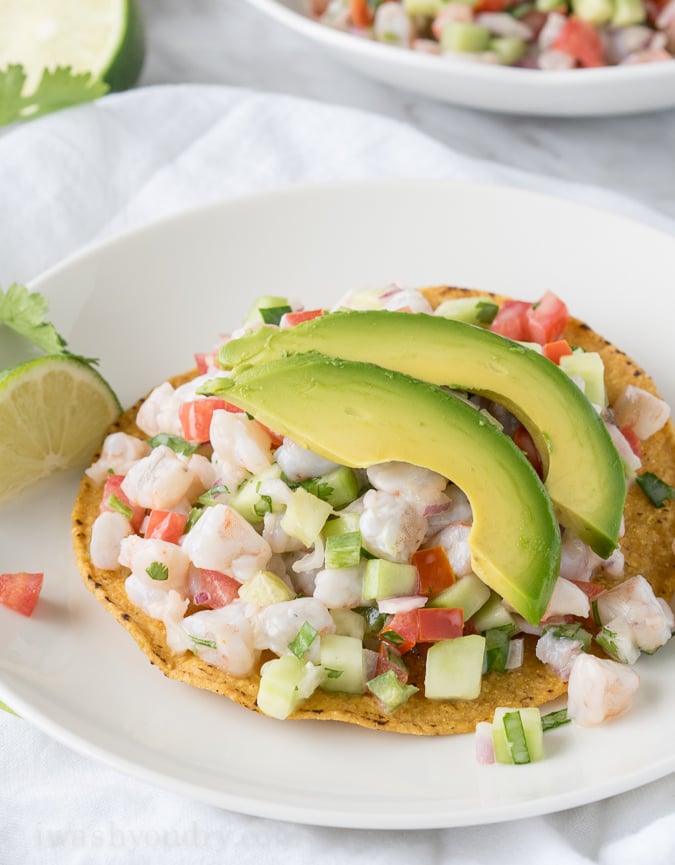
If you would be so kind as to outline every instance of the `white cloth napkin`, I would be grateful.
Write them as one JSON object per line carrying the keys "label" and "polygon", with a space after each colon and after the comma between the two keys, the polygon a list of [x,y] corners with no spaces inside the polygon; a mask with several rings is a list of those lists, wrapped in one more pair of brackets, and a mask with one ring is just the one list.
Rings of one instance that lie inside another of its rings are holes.
{"label": "white cloth napkin", "polygon": [[[0,139],[0,285],[26,281],[83,246],[165,215],[206,202],[299,183],[372,178],[456,178],[513,185],[553,193],[637,218],[675,233],[675,225],[634,202],[597,189],[562,184],[456,154],[406,126],[357,111],[319,105],[297,99],[219,87],[176,86],[141,90],[61,113],[5,132]],[[168,865],[208,863],[344,863],[386,865],[401,861],[425,865],[479,865],[537,857],[548,865],[630,865],[644,858],[651,865],[675,863],[675,775],[606,801],[554,815],[483,827],[407,832],[355,831],[287,824],[222,811],[158,789],[67,750],[21,719],[0,712],[0,864],[41,865],[46,862],[93,865],[135,861]]]}

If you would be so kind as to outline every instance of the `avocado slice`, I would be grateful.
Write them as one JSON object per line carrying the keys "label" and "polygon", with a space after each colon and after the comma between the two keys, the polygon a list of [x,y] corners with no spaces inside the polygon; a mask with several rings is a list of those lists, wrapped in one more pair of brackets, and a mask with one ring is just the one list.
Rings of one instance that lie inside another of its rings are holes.
{"label": "avocado slice", "polygon": [[374,310],[336,312],[284,330],[266,328],[224,344],[219,358],[225,369],[243,363],[258,363],[286,354],[313,350],[352,360],[367,361],[436,384],[477,393],[502,404],[515,415],[528,430],[541,457],[546,486],[561,524],[573,531],[604,559],[617,547],[626,490],[623,466],[602,419],[578,387],[560,368],[539,353],[482,328],[441,317]]}
{"label": "avocado slice", "polygon": [[560,532],[551,503],[541,482],[525,456],[501,430],[463,400],[431,384],[371,364],[332,358],[314,352],[281,358],[262,364],[238,369],[231,378],[225,376],[208,382],[200,392],[221,396],[256,417],[262,423],[332,461],[355,468],[393,460],[415,463],[444,475],[463,489],[472,504],[474,517],[470,538],[473,568],[476,574],[533,624],[540,622],[559,572]]}

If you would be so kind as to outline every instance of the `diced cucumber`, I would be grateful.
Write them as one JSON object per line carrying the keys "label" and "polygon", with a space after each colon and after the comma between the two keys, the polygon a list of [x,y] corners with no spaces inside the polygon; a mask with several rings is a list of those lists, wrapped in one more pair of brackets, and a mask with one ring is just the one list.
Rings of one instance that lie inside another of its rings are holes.
{"label": "diced cucumber", "polygon": [[496,761],[500,763],[524,763],[542,760],[544,756],[543,745],[543,729],[540,711],[537,707],[516,708],[498,707],[495,711],[493,721],[493,743]]}
{"label": "diced cucumber", "polygon": [[322,681],[324,673],[322,668],[289,655],[268,661],[261,667],[261,678],[257,698],[258,707],[266,715],[279,719],[285,719],[305,701]]}
{"label": "diced cucumber", "polygon": [[447,318],[486,327],[491,323],[499,309],[498,305],[483,297],[474,297],[472,298],[456,298],[444,301],[435,309],[434,314]]}
{"label": "diced cucumber", "polygon": [[496,36],[491,39],[489,49],[497,54],[499,61],[502,65],[514,65],[522,58],[527,49],[527,44],[522,38],[516,37],[501,36],[501,37]]}
{"label": "diced cucumber", "polygon": [[471,618],[471,622],[476,631],[481,633],[493,628],[497,628],[514,624],[514,618],[505,607],[501,598],[497,593],[491,592],[489,598]]}
{"label": "diced cucumber", "polygon": [[330,518],[325,524],[322,530],[324,538],[334,535],[344,534],[359,531],[360,518],[360,514],[349,512],[343,513],[334,518]]}
{"label": "diced cucumber", "polygon": [[295,592],[277,575],[270,571],[259,571],[239,587],[238,595],[243,600],[261,607],[290,600],[296,597]]}
{"label": "diced cucumber", "polygon": [[393,712],[408,700],[411,696],[419,691],[418,687],[401,682],[393,670],[388,670],[367,682],[367,687],[379,701],[385,713],[389,714]]}
{"label": "diced cucumber", "polygon": [[259,490],[260,484],[266,480],[279,478],[281,474],[281,468],[277,463],[273,463],[268,467],[258,474],[243,482],[231,500],[230,505],[248,522],[254,525],[262,521],[266,512],[272,509],[271,500],[261,497]]}
{"label": "diced cucumber", "polygon": [[320,650],[321,664],[326,673],[326,677],[322,683],[322,689],[329,691],[357,694],[363,693],[365,686],[365,673],[362,641],[355,637],[336,634],[326,634],[321,637]]}
{"label": "diced cucumber", "polygon": [[359,531],[340,534],[331,534],[326,538],[324,567],[328,569],[340,569],[358,567],[361,556],[361,535]]}
{"label": "diced cucumber", "polygon": [[307,547],[312,546],[319,535],[328,517],[332,512],[332,506],[328,503],[309,493],[300,486],[294,492],[281,521],[281,528],[289,535],[299,540]]}
{"label": "diced cucumber", "polygon": [[613,27],[623,27],[640,24],[644,22],[646,15],[646,11],[644,3],[640,0],[615,0],[614,7],[614,11],[611,23]]}
{"label": "diced cucumber", "polygon": [[590,402],[604,410],[607,406],[607,396],[604,378],[604,365],[600,354],[596,352],[575,351],[571,354],[562,356],[559,363],[560,367],[571,377],[581,379],[584,384],[584,392]]}
{"label": "diced cucumber", "polygon": [[510,643],[510,639],[515,630],[515,626],[509,625],[497,627],[486,630],[484,634],[486,641],[486,672],[505,672],[509,654]]}
{"label": "diced cucumber", "polygon": [[440,44],[442,51],[451,51],[463,53],[472,53],[485,51],[489,48],[491,37],[490,31],[486,28],[470,22],[450,20],[446,23],[441,32]]}
{"label": "diced cucumber", "polygon": [[359,496],[359,489],[357,477],[351,468],[341,466],[328,473],[317,478],[308,491],[316,493],[321,490],[320,498],[330,504],[333,508],[338,509],[342,508],[354,501]]}
{"label": "diced cucumber", "polygon": [[479,611],[491,596],[491,589],[474,574],[468,574],[449,587],[433,597],[428,603],[428,607],[461,608],[464,612],[464,620],[466,621]]}
{"label": "diced cucumber", "polygon": [[376,600],[394,597],[411,595],[415,593],[418,579],[417,570],[413,565],[393,562],[377,558],[368,560],[365,568],[363,588],[363,600]]}
{"label": "diced cucumber", "polygon": [[425,696],[429,699],[447,700],[452,699],[475,699],[480,695],[485,647],[485,638],[478,635],[470,635],[453,639],[439,641],[430,646],[427,655],[425,681]]}
{"label": "diced cucumber", "polygon": [[596,25],[601,25],[607,22],[611,19],[614,12],[614,0],[572,0],[573,13],[583,20]]}
{"label": "diced cucumber", "polygon": [[336,633],[340,635],[354,637],[362,641],[365,635],[366,624],[363,616],[353,610],[343,609],[333,609],[330,612],[336,627]]}
{"label": "diced cucumber", "polygon": [[435,17],[448,0],[403,0],[403,5],[405,10],[409,16],[418,16],[431,18]]}
{"label": "diced cucumber", "polygon": [[263,321],[260,309],[270,309],[290,306],[287,297],[277,296],[263,295],[256,300],[250,309],[243,324],[251,324]]}

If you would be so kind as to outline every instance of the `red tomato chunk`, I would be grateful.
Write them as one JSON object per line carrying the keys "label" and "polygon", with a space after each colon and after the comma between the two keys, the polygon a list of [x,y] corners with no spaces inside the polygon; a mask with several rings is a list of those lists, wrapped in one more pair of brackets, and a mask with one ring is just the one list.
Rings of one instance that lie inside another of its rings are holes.
{"label": "red tomato chunk", "polygon": [[208,397],[203,399],[186,402],[181,405],[179,411],[179,416],[184,438],[191,442],[206,443],[210,438],[210,429],[213,413],[217,410],[226,409],[226,401],[216,397]]}
{"label": "red tomato chunk", "polygon": [[184,532],[187,521],[186,515],[164,510],[152,510],[149,515],[145,531],[145,538],[150,538],[163,540],[177,545]]}
{"label": "red tomato chunk", "polygon": [[44,573],[36,573],[20,572],[0,574],[0,604],[5,606],[27,617],[32,615],[39,598],[43,583]]}

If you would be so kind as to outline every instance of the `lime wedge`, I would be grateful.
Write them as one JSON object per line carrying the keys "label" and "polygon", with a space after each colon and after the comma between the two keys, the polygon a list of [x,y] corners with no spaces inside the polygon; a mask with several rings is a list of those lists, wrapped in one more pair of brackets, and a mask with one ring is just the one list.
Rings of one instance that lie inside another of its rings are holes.
{"label": "lime wedge", "polygon": [[0,374],[0,500],[6,499],[39,479],[59,470],[86,464],[94,454],[107,428],[119,414],[121,409],[116,397],[104,379],[89,365],[75,357],[49,355],[20,364]]}
{"label": "lime wedge", "polygon": [[45,68],[52,70],[58,66],[70,66],[74,72],[87,72],[106,81],[112,90],[123,90],[132,86],[140,74],[144,57],[144,43],[142,23],[136,0],[21,0],[0,0],[0,70],[11,64],[22,64],[27,75],[26,90],[31,91],[36,87]]}

